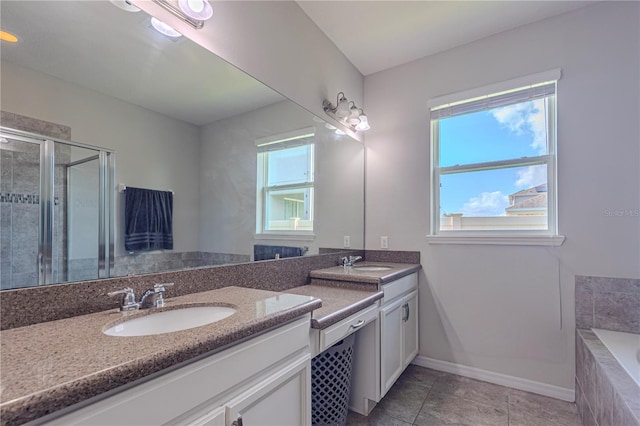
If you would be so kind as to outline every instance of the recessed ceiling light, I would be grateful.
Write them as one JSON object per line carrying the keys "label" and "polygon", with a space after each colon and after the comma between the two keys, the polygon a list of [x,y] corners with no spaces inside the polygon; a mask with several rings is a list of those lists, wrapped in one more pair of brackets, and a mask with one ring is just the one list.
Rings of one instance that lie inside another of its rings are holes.
{"label": "recessed ceiling light", "polygon": [[141,9],[133,5],[127,0],[110,0],[110,2],[120,9],[130,12],[139,12]]}
{"label": "recessed ceiling light", "polygon": [[177,38],[183,35],[170,26],[154,17],[151,18],[151,23],[154,29],[155,29],[162,34],[168,37],[173,38]]}
{"label": "recessed ceiling light", "polygon": [[17,43],[19,38],[15,35],[11,33],[6,31],[0,30],[0,40],[12,43]]}

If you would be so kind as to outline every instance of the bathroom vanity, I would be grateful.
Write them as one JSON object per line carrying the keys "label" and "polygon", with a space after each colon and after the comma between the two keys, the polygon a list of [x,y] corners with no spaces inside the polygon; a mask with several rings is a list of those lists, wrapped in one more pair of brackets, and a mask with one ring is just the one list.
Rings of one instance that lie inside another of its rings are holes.
{"label": "bathroom vanity", "polygon": [[[389,264],[389,270],[357,272],[343,266],[336,269],[344,275],[328,279],[316,278],[335,268],[312,271],[312,283],[279,292],[237,287],[228,287],[166,299],[166,307],[128,313],[114,309],[2,331],[2,382],[1,421],[3,425],[24,423],[64,425],[77,424],[184,424],[197,425],[311,424],[311,359],[348,335],[356,333],[350,408],[365,415],[369,413],[417,352],[417,311],[415,301],[419,264]],[[207,306],[215,306],[236,309],[232,315],[209,324],[170,333],[122,337],[104,334],[134,318],[152,316],[165,311]]]}
{"label": "bathroom vanity", "polygon": [[[312,285],[306,287],[321,286],[354,287],[364,289],[373,287],[378,290],[381,297],[376,303],[375,309],[361,311],[344,320],[334,327],[344,334],[348,327],[358,326],[359,331],[356,339],[354,368],[351,388],[350,409],[364,415],[368,415],[378,402],[382,399],[404,370],[418,354],[418,281],[417,272],[420,268],[420,264],[399,264],[387,262],[379,263],[365,262],[349,267],[335,267],[311,271]],[[333,328],[327,330],[332,335]],[[320,333],[322,343],[323,331]]]}
{"label": "bathroom vanity", "polygon": [[154,315],[155,309],[123,313],[115,309],[2,331],[2,394],[0,419],[3,425],[53,421],[57,424],[163,424],[167,422],[205,424],[212,419],[262,416],[263,402],[290,401],[276,415],[305,420],[309,415],[309,372],[311,355],[308,340],[310,313],[321,306],[321,300],[312,297],[239,287],[226,287],[218,290],[196,293],[168,299],[162,311],[193,306],[228,306],[237,310],[234,314],[211,324],[171,333],[132,337],[107,336],[103,331],[129,318]]}

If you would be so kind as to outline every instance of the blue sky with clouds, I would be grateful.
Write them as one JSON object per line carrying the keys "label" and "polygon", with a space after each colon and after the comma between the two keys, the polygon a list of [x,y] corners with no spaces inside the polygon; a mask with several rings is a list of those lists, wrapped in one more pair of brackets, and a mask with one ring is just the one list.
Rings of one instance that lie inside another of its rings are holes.
{"label": "blue sky with clouds", "polygon": [[[547,141],[545,100],[537,100],[440,120],[440,167],[453,166],[453,165],[486,162],[541,155],[547,153]],[[441,175],[440,201],[441,213],[462,213],[466,216],[495,216],[504,215],[504,209],[509,206],[508,195],[546,182],[546,166],[529,166],[523,167],[446,175]]]}

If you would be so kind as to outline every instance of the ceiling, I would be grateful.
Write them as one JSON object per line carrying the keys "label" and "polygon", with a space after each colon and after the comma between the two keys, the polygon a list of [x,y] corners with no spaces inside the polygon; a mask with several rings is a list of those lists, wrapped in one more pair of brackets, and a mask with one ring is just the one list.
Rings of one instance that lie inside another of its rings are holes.
{"label": "ceiling", "polygon": [[[150,17],[144,13],[130,13],[117,8],[107,1],[19,1],[1,0],[2,29],[16,33],[22,41],[16,45],[2,44],[2,60],[18,64],[192,124],[201,125],[249,111],[283,100],[282,96],[194,43],[184,38],[174,42],[150,28]],[[587,1],[344,1],[297,1],[301,8],[363,74],[367,75],[522,25],[591,4]]]}
{"label": "ceiling", "polygon": [[514,28],[583,7],[595,1],[484,1],[401,1],[397,0],[381,1],[313,1],[297,0],[298,4],[309,17],[333,42],[364,76],[430,55]]}

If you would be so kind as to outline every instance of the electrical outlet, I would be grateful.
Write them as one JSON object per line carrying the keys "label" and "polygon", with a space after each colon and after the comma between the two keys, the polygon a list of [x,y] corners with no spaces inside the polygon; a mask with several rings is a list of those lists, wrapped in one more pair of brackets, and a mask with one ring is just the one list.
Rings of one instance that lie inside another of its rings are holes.
{"label": "electrical outlet", "polygon": [[344,236],[343,239],[343,247],[346,248],[350,248],[350,236]]}
{"label": "electrical outlet", "polygon": [[381,236],[380,243],[380,247],[383,249],[388,249],[388,236]]}

